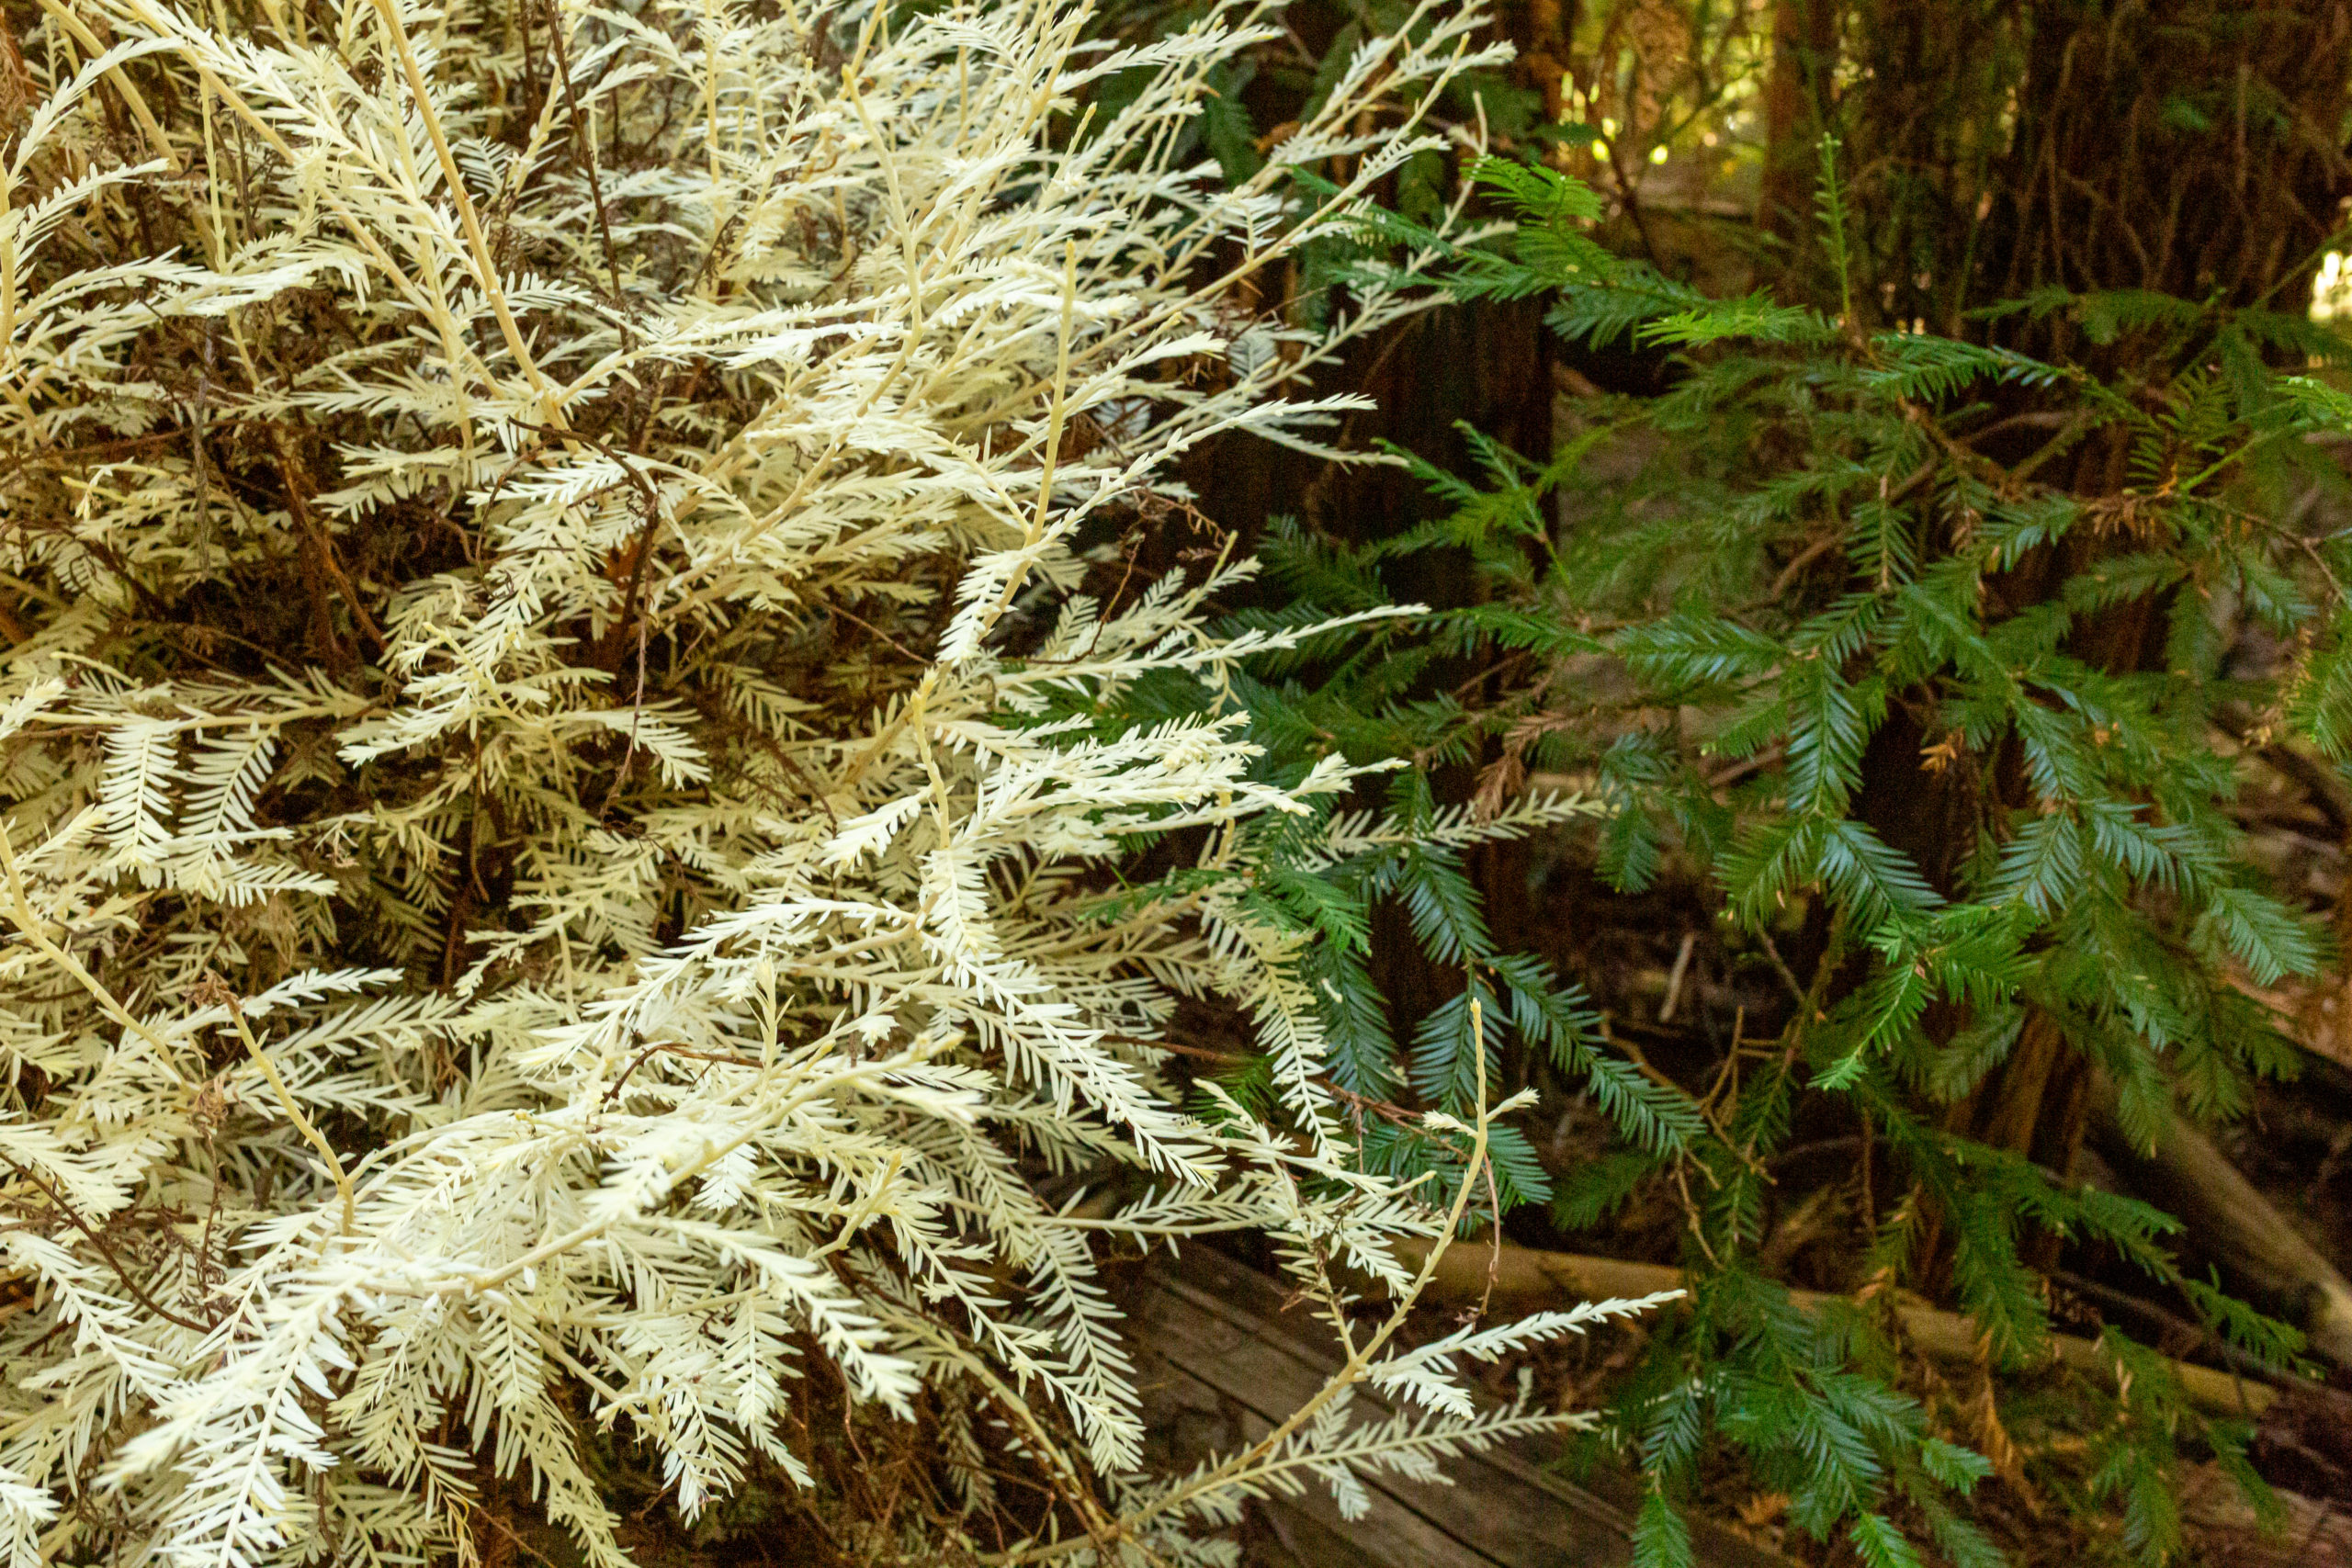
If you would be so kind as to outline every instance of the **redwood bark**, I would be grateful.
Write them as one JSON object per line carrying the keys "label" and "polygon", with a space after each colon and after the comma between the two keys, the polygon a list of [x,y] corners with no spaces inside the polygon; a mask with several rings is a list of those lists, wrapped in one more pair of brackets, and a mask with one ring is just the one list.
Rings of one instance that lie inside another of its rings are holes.
{"label": "redwood bark", "polygon": [[[1939,25],[1990,39],[2005,26],[2020,54],[2009,143],[1976,192],[1947,164],[1920,209],[1890,215],[1899,234],[1907,223],[1969,227],[1964,250],[1922,243],[1906,254],[1938,258],[1961,276],[1926,279],[1917,295],[1977,306],[2056,286],[2077,293],[2139,288],[2233,306],[2299,307],[2350,187],[2341,135],[2352,81],[2352,0],[2181,1],[2040,0],[2022,6],[1954,6]],[[1938,883],[1947,880],[1989,814],[2029,804],[2015,756],[2003,751],[1931,769],[1921,751],[1929,738],[1917,714],[1891,720],[1871,746],[1858,811]],[[2010,1055],[1951,1117],[1954,1130],[2064,1170],[2081,1144],[2088,1109],[2086,1066],[2052,1019],[2035,1018]],[[2161,383],[2176,371],[2157,333],[2125,334],[2104,345],[2084,341],[2063,311],[2010,319],[2000,334],[2007,344],[2123,382]],[[2160,670],[2168,603],[2154,594],[2077,622],[2070,651],[2113,671]],[[2102,553],[2137,546],[2083,528],[1988,586],[1997,614],[2041,601]],[[2069,458],[2065,487],[2086,501],[2118,494],[2127,484],[2121,432],[2087,440]],[[1881,0],[1864,34],[1888,68],[1920,43],[1922,25],[1908,0]],[[1928,161],[1924,138],[1939,133],[1915,121],[1873,125],[1865,117],[1858,139],[1868,148]],[[1937,88],[1893,81],[1878,70],[1862,110],[1914,109]],[[1935,62],[1914,51],[1903,64],[1933,72]],[[1889,294],[1917,280],[1888,277]]]}
{"label": "redwood bark", "polygon": [[1828,124],[1829,88],[1837,59],[1838,0],[1775,0],[1772,15],[1772,55],[1765,95],[1766,141],[1765,164],[1755,219],[1758,229],[1783,241],[1797,243],[1812,231],[1817,142]]}

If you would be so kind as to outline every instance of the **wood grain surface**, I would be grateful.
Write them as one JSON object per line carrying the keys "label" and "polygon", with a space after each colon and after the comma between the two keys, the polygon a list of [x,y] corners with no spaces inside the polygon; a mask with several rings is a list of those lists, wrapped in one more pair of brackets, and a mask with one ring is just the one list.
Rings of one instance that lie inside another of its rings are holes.
{"label": "wood grain surface", "polygon": [[[1361,1519],[1343,1519],[1327,1484],[1313,1480],[1302,1496],[1268,1498],[1265,1506],[1295,1556],[1317,1568],[1606,1568],[1631,1562],[1630,1532],[1640,1495],[1631,1475],[1612,1471],[1575,1484],[1547,1468],[1557,1441],[1525,1443],[1448,1461],[1449,1486],[1386,1477],[1368,1482],[1372,1506]],[[1278,1283],[1212,1250],[1195,1247],[1152,1274],[1138,1320],[1137,1358],[1154,1445],[1163,1461],[1185,1464],[1261,1436],[1318,1390],[1340,1359],[1303,1309],[1288,1306]],[[1705,1568],[1786,1568],[1784,1558],[1717,1527],[1693,1520],[1693,1543]],[[1355,1396],[1368,1415],[1392,1408],[1366,1388]]]}

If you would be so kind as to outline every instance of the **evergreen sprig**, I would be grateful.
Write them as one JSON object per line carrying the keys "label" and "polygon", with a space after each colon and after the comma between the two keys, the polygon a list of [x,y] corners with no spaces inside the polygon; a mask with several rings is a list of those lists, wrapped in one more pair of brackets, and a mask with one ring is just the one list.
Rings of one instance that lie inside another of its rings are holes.
{"label": "evergreen sprig", "polygon": [[[1842,288],[1838,317],[1758,295],[1717,300],[1635,263],[1600,260],[1578,231],[1596,205],[1578,183],[1541,165],[1487,160],[1476,175],[1518,223],[1507,238],[1453,251],[1462,298],[1548,297],[1554,330],[1596,347],[1629,339],[1675,355],[1670,391],[1600,408],[1584,434],[1539,462],[1480,443],[1476,479],[1416,467],[1444,514],[1397,537],[1351,548],[1289,531],[1274,555],[1304,609],[1377,603],[1385,575],[1438,548],[1465,554],[1481,591],[1474,606],[1373,630],[1344,662],[1305,660],[1283,673],[1283,702],[1360,719],[1329,727],[1351,752],[1481,762],[1480,805],[1499,809],[1532,769],[1581,774],[1611,813],[1596,840],[1602,875],[1637,890],[1676,852],[1711,868],[1733,930],[1760,946],[1792,940],[1811,961],[1777,1038],[1738,1046],[1715,1090],[1695,1098],[1589,1047],[1572,1062],[1617,1122],[1622,1150],[1561,1176],[1551,1196],[1559,1224],[1586,1226],[1647,1184],[1679,1174],[1691,1189],[1692,1309],[1653,1342],[1609,1427],[1649,1472],[1635,1556],[1657,1568],[1689,1562],[1689,1534],[1673,1516],[1713,1436],[1736,1449],[1807,1532],[1844,1538],[1871,1568],[1917,1563],[1922,1538],[1957,1563],[1988,1564],[1999,1555],[1965,1517],[1964,1495],[1988,1470],[1894,1390],[1890,1320],[1866,1307],[1808,1315],[1757,1269],[1770,1160],[1805,1106],[1831,1098],[1859,1116],[1900,1185],[1870,1239],[1873,1290],[1940,1281],[1975,1319],[1996,1362],[2026,1365],[2051,1333],[2033,1237],[2104,1248],[2176,1294],[2222,1340],[2274,1367],[2293,1362],[2301,1339],[2175,1265],[2165,1215],[1954,1132],[1954,1115],[2035,1030],[2114,1080],[2124,1126],[2145,1142],[2170,1114],[2241,1109],[2250,1077],[2291,1074],[2293,1055],[2245,989],[2314,973],[2324,945],[2309,918],[2252,867],[2228,809],[2244,766],[2235,734],[2284,744],[2293,727],[2332,760],[2352,749],[2352,612],[2341,592],[2352,549],[2274,521],[2266,498],[2320,479],[2299,438],[2352,424],[2352,401],[2321,380],[2273,370],[2266,353],[2321,354],[2323,334],[2289,317],[2148,295],[2038,296],[1981,317],[2072,311],[2091,342],[2163,333],[2169,379],[2127,388],[1982,340],[1871,326],[1845,282],[1856,221],[1826,143],[1818,202],[1824,246]],[[2132,1552],[2155,1562],[2178,1543],[2160,1477],[2187,1432],[2242,1470],[2244,1433],[2190,1413],[2156,1358],[2109,1331],[2126,1412],[2081,1501],[2120,1510]],[[1922,738],[1898,763],[1959,803],[1969,826],[1940,863],[1897,846],[1863,792],[1900,718]],[[1634,422],[1676,434],[1668,469],[1633,507],[1584,478],[1592,445]],[[1404,890],[1423,945],[1488,987],[1452,873]],[[1461,1006],[1448,1003],[1399,1052],[1413,1087],[1441,1099],[1461,1081]],[[2161,663],[2103,660],[2091,632],[2120,607],[2160,619]],[[2090,440],[2129,457],[2120,491],[2070,489],[2062,458]],[[1416,680],[1430,652],[1487,675],[1479,702],[1423,698]],[[2252,677],[2228,658],[2233,624],[2261,626],[2292,654]],[[1581,521],[1556,522],[1566,491]]]}

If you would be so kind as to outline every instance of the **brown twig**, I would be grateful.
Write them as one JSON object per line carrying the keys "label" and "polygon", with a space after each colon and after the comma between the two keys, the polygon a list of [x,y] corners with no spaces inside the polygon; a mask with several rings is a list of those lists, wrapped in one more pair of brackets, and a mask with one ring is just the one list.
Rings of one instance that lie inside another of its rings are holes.
{"label": "brown twig", "polygon": [[[575,152],[584,163],[623,346],[630,347],[631,335],[627,319],[627,304],[618,272],[616,253],[602,193],[598,162],[592,139],[583,135],[581,112],[574,90],[560,6],[550,4],[548,20],[550,41],[557,63]],[[530,6],[523,6],[526,17]]]}
{"label": "brown twig", "polygon": [[1839,543],[1841,536],[1834,532],[1811,542],[1788,562],[1766,591],[1765,603],[1775,603],[1810,564]]}
{"label": "brown twig", "polygon": [[136,1281],[105,1237],[84,1220],[62,1196],[37,1173],[0,1149],[0,1160],[39,1189],[48,1199],[55,1211],[96,1247],[111,1271],[139,1304],[168,1321],[198,1333],[209,1333],[211,1325],[184,1316],[159,1303]]}
{"label": "brown twig", "polygon": [[757,1059],[735,1055],[703,1052],[666,1043],[657,1043],[648,1046],[635,1056],[600,1099],[599,1107],[608,1106],[617,1098],[635,1071],[654,1055],[661,1054],[749,1068],[758,1068],[768,1065]]}
{"label": "brown twig", "polygon": [[331,536],[311,510],[297,473],[300,472],[276,423],[264,423],[278,463],[289,511],[316,555],[323,570],[343,592],[360,633],[368,638],[380,657],[388,641],[337,557]]}

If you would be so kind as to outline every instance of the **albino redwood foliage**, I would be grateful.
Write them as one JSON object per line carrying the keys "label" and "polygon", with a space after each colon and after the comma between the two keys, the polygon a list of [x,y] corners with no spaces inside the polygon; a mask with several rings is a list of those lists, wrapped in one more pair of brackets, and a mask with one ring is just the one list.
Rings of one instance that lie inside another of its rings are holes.
{"label": "albino redwood foliage", "polygon": [[[1226,557],[1105,604],[1081,592],[1091,558],[1125,526],[1184,526],[1173,459],[1223,431],[1306,442],[1337,407],[1307,382],[1340,343],[1416,307],[1411,270],[1362,280],[1326,328],[1252,313],[1246,289],[1419,148],[1413,105],[1483,56],[1465,6],[1427,4],[1402,39],[1375,39],[1250,185],[1229,189],[1189,164],[1206,71],[1263,31],[1264,11],[1237,6],[1145,51],[1090,51],[1079,5],[961,0],[917,17],[703,0],[407,6],[400,0],[48,0],[6,66],[0,169],[0,731],[6,731],[1,1235],[0,1535],[13,1560],[237,1564],[407,1560],[465,1550],[481,1468],[521,1476],[594,1562],[624,1562],[576,1415],[648,1444],[688,1517],[760,1463],[816,1486],[788,1418],[807,1358],[828,1361],[854,1399],[933,1430],[969,1519],[994,1515],[989,1463],[1028,1468],[1064,1500],[1011,1557],[1217,1559],[1214,1527],[1250,1491],[1429,1457],[1553,1416],[1481,1413],[1447,1381],[1452,1361],[1577,1325],[1575,1314],[1386,1359],[1389,1322],[1294,1428],[1186,1479],[1140,1476],[1136,1391],[1090,1247],[1263,1226],[1337,1314],[1336,1263],[1410,1290],[1387,1242],[1449,1224],[1407,1190],[1352,1170],[1292,930],[1248,897],[1272,855],[1313,863],[1383,829],[1327,812],[1355,774],[1340,758],[1272,760],[1241,740],[1231,702],[1145,718],[1132,694],[1180,675],[1214,694],[1235,661],[1300,634],[1210,635],[1202,605],[1249,568]],[[1238,1003],[1279,1064],[1280,1124],[1183,1111],[1159,1041],[1183,993]],[[1110,1214],[1048,1202],[1041,1174],[1148,1172],[1147,1196]],[[1107,872],[1145,836],[1178,834],[1184,874],[1131,895]],[[1427,1409],[1397,1425],[1349,1423],[1346,1387],[1366,1377]],[[1073,94],[1117,72],[1125,107],[1074,129]],[[1319,208],[1287,178],[1306,165],[1351,175]],[[870,1547],[938,1562],[963,1530]]]}

